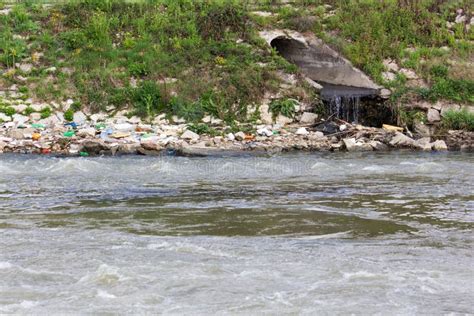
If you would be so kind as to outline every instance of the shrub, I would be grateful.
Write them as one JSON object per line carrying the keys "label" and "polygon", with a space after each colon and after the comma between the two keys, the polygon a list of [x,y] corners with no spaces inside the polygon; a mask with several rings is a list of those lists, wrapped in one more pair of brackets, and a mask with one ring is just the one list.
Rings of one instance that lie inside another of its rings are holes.
{"label": "shrub", "polygon": [[12,107],[6,107],[0,110],[5,114],[9,116],[14,116],[12,115],[16,114],[16,110]]}
{"label": "shrub", "polygon": [[74,119],[74,111],[71,109],[67,110],[64,114],[64,119],[67,121],[72,122]]}
{"label": "shrub", "polygon": [[274,120],[280,114],[289,118],[293,118],[295,114],[295,107],[297,104],[296,100],[292,99],[278,99],[280,100],[275,100],[271,102],[270,106],[270,110],[272,113]]}
{"label": "shrub", "polygon": [[28,116],[36,111],[31,107],[29,105],[24,111],[24,115]]}
{"label": "shrub", "polygon": [[188,129],[198,134],[205,134],[213,136],[217,135],[218,133],[215,129],[206,124],[202,123],[198,124],[190,124],[188,125]]}
{"label": "shrub", "polygon": [[40,112],[42,120],[43,119],[50,117],[52,113],[52,109],[50,107],[47,107],[43,108]]}
{"label": "shrub", "polygon": [[449,129],[465,130],[470,131],[474,131],[474,113],[470,112],[466,109],[460,111],[450,110],[445,113],[443,117],[443,126]]}
{"label": "shrub", "polygon": [[162,99],[161,93],[159,87],[156,82],[152,81],[143,81],[140,86],[133,91],[133,99],[135,111],[134,110],[135,114],[141,117],[147,117],[165,110],[165,105]]}

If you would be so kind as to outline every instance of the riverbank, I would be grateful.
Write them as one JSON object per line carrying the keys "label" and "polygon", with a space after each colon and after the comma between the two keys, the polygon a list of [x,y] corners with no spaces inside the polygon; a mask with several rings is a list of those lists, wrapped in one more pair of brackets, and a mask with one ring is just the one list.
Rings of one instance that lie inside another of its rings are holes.
{"label": "riverbank", "polygon": [[71,122],[63,121],[57,113],[45,119],[33,120],[25,116],[16,115],[12,121],[4,123],[0,128],[0,153],[47,154],[67,156],[128,155],[159,155],[170,150],[180,155],[201,156],[250,152],[273,153],[295,151],[383,151],[405,149],[425,151],[442,151],[451,150],[474,151],[474,132],[450,131],[436,139],[427,137],[416,139],[410,137],[393,127],[375,128],[350,124],[336,119],[332,121],[321,121],[315,124],[262,125],[250,126],[246,125],[242,130],[225,133],[230,128],[217,121],[204,125],[213,131],[214,136],[195,133],[199,126],[183,123],[172,123],[164,117],[160,117],[153,123],[147,124],[136,118],[109,118],[96,114],[88,118],[81,112],[77,112]]}

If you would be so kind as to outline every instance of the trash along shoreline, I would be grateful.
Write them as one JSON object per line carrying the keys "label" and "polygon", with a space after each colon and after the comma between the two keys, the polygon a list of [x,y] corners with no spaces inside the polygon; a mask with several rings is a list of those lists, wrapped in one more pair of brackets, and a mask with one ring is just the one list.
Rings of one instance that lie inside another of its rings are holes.
{"label": "trash along shoreline", "polygon": [[[300,151],[338,152],[342,151],[353,152],[387,151],[394,150],[435,151],[455,151],[474,152],[474,132],[460,131],[448,131],[434,138],[426,137],[415,139],[410,132],[400,127],[385,125],[381,128],[368,127],[350,123],[337,119],[323,121],[310,125],[293,124],[285,125],[274,124],[270,125],[247,126],[246,131],[231,133],[222,132],[215,136],[195,133],[192,125],[182,122],[173,124],[161,122],[146,125],[136,118],[110,119],[101,120],[93,116],[91,120],[84,117],[72,122],[63,122],[53,117],[34,123],[20,120],[4,123],[0,130],[0,153],[37,154],[62,156],[139,155],[155,156],[170,152],[187,156],[202,156],[257,153],[266,153],[273,154],[281,152]],[[222,126],[222,122],[215,123]]]}

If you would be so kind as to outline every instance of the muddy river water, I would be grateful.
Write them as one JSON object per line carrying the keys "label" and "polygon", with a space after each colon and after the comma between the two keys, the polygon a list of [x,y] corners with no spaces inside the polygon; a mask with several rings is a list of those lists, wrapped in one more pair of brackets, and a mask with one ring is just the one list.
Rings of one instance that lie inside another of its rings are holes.
{"label": "muddy river water", "polygon": [[444,154],[396,153],[376,154],[333,154],[293,154],[265,157],[186,158],[182,157],[60,158],[7,155],[0,157],[0,313],[60,313],[181,314],[194,315],[227,314],[404,314],[474,313],[474,237],[474,155],[450,153]]}

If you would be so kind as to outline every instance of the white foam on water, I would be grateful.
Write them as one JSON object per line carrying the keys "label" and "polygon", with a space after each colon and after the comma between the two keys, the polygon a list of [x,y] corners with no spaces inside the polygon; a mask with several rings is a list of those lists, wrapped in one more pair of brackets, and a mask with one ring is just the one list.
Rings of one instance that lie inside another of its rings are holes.
{"label": "white foam on water", "polygon": [[97,291],[97,295],[95,295],[99,298],[108,299],[116,299],[117,297],[115,295],[111,294],[106,291],[99,289]]}
{"label": "white foam on water", "polygon": [[9,262],[0,262],[0,270],[3,270],[12,268],[14,266]]}

